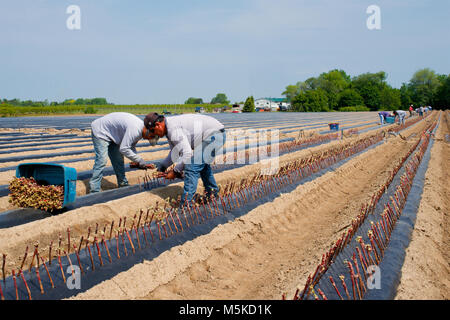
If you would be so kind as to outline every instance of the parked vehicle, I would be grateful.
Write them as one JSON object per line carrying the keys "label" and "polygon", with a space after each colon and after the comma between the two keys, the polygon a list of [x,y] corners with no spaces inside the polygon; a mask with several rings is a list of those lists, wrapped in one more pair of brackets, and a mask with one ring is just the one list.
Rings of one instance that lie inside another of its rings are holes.
{"label": "parked vehicle", "polygon": [[201,107],[199,106],[195,108],[195,112],[198,113],[205,113],[205,111],[204,107]]}

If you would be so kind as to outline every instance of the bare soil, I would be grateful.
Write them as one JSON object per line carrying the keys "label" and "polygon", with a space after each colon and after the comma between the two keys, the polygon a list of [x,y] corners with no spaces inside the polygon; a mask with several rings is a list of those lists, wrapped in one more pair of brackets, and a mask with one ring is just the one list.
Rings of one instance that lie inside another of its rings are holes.
{"label": "bare soil", "polygon": [[426,173],[423,193],[411,242],[406,251],[406,255],[396,299],[449,299],[450,295],[450,239],[449,235],[450,223],[450,176],[448,168],[450,163],[450,145],[445,136],[449,134],[450,111],[447,111],[446,116],[442,115],[440,124],[436,134],[436,138],[432,150],[428,169]]}
{"label": "bare soil", "polygon": [[[170,249],[151,261],[145,261],[78,295],[72,299],[280,299],[283,292],[292,297],[296,289],[303,286],[307,277],[317,265],[322,255],[348,226],[357,215],[362,204],[367,203],[372,195],[387,178],[393,168],[408,151],[418,138],[418,134],[432,119],[427,119],[402,133],[406,140],[399,137],[387,136],[384,143],[352,159],[340,167],[298,187],[293,191],[255,208],[242,217],[216,227],[209,233]],[[448,244],[448,174],[445,170],[449,163],[448,143],[443,137],[448,131],[441,122],[432,151],[432,160],[427,174],[428,190],[426,185],[416,228],[403,271],[402,283],[399,289],[398,299],[449,299]],[[123,216],[131,217],[139,211],[167,197],[181,194],[182,182],[166,187],[89,207],[77,209],[57,216],[0,231],[0,252],[9,254],[8,268],[16,267],[21,262],[26,246],[39,241],[39,247],[45,257],[50,240],[57,240],[59,233],[65,234],[67,227],[71,228],[72,242],[77,242],[81,235],[86,235],[87,228],[98,224],[100,229]],[[219,184],[239,179],[261,169],[260,163],[215,174]],[[328,144],[288,154],[279,158],[281,163],[342,143],[335,141]],[[427,272],[425,278],[420,272],[425,265],[438,272]],[[429,290],[418,291],[425,283],[429,286]],[[434,259],[420,254],[425,249]],[[429,217],[430,205],[436,213]],[[429,235],[425,236],[419,228],[424,228]],[[432,251],[433,245],[440,248]]]}

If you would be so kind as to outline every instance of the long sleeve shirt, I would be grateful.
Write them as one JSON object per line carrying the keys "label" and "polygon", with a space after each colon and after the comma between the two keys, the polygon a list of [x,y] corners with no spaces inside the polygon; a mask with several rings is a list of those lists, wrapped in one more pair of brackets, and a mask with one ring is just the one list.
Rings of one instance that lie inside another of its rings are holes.
{"label": "long sleeve shirt", "polygon": [[379,112],[378,114],[383,116],[385,118],[391,115],[389,114],[391,113],[384,111]]}
{"label": "long sleeve shirt", "polygon": [[91,126],[93,135],[108,142],[112,142],[120,146],[120,152],[126,157],[132,161],[137,162],[141,164],[145,164],[145,161],[137,154],[136,147],[137,142],[142,138],[142,132],[144,125],[144,121],[132,114],[121,112],[114,112],[97,119],[92,122]]}
{"label": "long sleeve shirt", "polygon": [[200,145],[204,139],[219,131],[224,128],[224,125],[214,118],[206,115],[187,114],[178,116],[166,117],[165,119],[165,123],[167,131],[167,139],[171,150],[168,156],[163,160],[162,165],[167,168],[175,162],[176,164],[174,171],[181,173],[183,170],[186,163],[190,162],[190,158],[192,157],[194,148]]}
{"label": "long sleeve shirt", "polygon": [[401,110],[397,110],[396,112],[399,117],[405,117],[407,115],[406,111]]}

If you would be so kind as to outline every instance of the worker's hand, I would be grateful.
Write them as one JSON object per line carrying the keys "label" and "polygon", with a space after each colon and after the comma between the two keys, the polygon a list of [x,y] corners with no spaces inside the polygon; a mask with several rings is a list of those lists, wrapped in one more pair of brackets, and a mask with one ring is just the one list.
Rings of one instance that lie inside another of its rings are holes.
{"label": "worker's hand", "polygon": [[144,170],[150,169],[154,169],[155,167],[155,165],[151,164],[140,164],[136,162],[131,162],[130,164],[130,168],[136,168]]}
{"label": "worker's hand", "polygon": [[144,170],[151,169],[155,169],[155,165],[153,164],[143,164],[145,165],[140,165],[139,168]]}
{"label": "worker's hand", "polygon": [[130,162],[130,168],[138,168],[139,167],[139,163],[135,162]]}
{"label": "worker's hand", "polygon": [[160,172],[165,172],[167,168],[163,165],[161,164],[160,163],[157,167],[157,171]]}
{"label": "worker's hand", "polygon": [[166,175],[166,179],[171,180],[175,179],[176,177],[175,172],[172,170],[171,170],[167,172]]}
{"label": "worker's hand", "polygon": [[169,170],[168,172],[161,172],[157,174],[157,177],[160,178],[164,177],[165,178],[169,180],[172,180],[176,178],[182,178],[182,175],[179,173],[173,170]]}

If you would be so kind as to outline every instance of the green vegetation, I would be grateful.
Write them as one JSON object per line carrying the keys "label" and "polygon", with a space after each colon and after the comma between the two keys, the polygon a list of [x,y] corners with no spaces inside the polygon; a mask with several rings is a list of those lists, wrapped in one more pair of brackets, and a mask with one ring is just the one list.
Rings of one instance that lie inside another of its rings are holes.
{"label": "green vegetation", "polygon": [[400,89],[391,87],[386,81],[387,75],[384,71],[373,73],[365,73],[352,78],[342,70],[334,70],[298,82],[294,85],[288,85],[282,94],[292,103],[292,110],[304,112],[325,111],[367,111],[408,109],[411,104],[417,107],[429,105],[438,109],[444,109],[450,107],[450,75],[438,75],[432,70],[426,68],[417,71],[408,83],[404,83]]}
{"label": "green vegetation", "polygon": [[292,102],[292,104],[294,111],[305,112],[325,112],[330,111],[328,105],[328,100],[327,93],[322,89],[321,88],[314,90],[310,90],[303,92],[296,96]]}
{"label": "green vegetation", "polygon": [[[304,81],[300,81],[293,85],[288,85],[283,93],[287,101],[291,103],[291,110],[302,112],[351,111],[367,111],[408,109],[412,103],[415,107],[431,105],[434,109],[445,109],[450,107],[450,75],[441,75],[428,68],[416,71],[408,83],[403,83],[400,89],[391,87],[386,81],[388,75],[383,71],[372,73],[366,73],[351,77],[344,71],[335,69],[321,74],[317,77],[310,77]],[[8,117],[39,115],[72,114],[105,114],[113,112],[127,112],[135,114],[146,114],[150,112],[169,112],[173,114],[188,113],[194,113],[196,107],[202,107],[208,113],[220,110],[230,103],[225,93],[219,93],[208,103],[204,103],[202,98],[189,97],[184,104],[172,105],[116,105],[107,102],[106,98],[76,99],[67,99],[61,102],[35,101],[14,99],[10,100],[4,99],[0,100],[0,117]],[[247,97],[243,112],[253,112],[255,108],[253,97]]]}
{"label": "green vegetation", "polygon": [[14,106],[38,107],[55,106],[69,106],[73,105],[77,106],[82,105],[107,105],[109,104],[105,98],[97,98],[87,99],[80,98],[76,99],[67,99],[62,102],[58,102],[54,101],[49,103],[48,100],[40,101],[34,101],[28,100],[22,101],[19,99],[14,99],[10,100],[4,99],[0,100],[0,103],[3,104]]}
{"label": "green vegetation", "polygon": [[93,114],[97,113],[97,108],[96,110],[93,106],[89,106],[85,108],[84,113],[87,114]]}
{"label": "green vegetation", "polygon": [[251,96],[246,99],[242,112],[255,112],[255,104],[253,96]]}
{"label": "green vegetation", "polygon": [[204,103],[202,98],[197,98],[192,97],[188,98],[185,102],[185,104],[202,104]]}
{"label": "green vegetation", "polygon": [[227,97],[226,94],[222,93],[218,93],[211,101],[211,104],[223,104],[225,105],[230,103],[230,102]]}
{"label": "green vegetation", "polygon": [[222,108],[226,105],[221,104],[217,105],[211,105],[207,104],[199,105],[188,105],[184,104],[172,105],[97,105],[93,106],[77,105],[39,106],[41,107],[14,106],[6,104],[0,104],[0,117],[32,116],[66,114],[105,114],[113,112],[127,112],[135,114],[146,114],[150,112],[157,112],[161,114],[165,111],[169,111],[173,114],[178,113],[194,113],[197,106],[203,106],[206,112],[213,112],[217,109]]}

